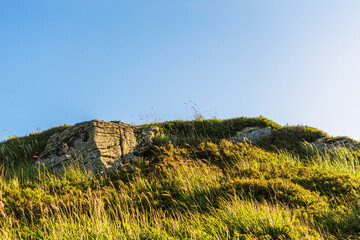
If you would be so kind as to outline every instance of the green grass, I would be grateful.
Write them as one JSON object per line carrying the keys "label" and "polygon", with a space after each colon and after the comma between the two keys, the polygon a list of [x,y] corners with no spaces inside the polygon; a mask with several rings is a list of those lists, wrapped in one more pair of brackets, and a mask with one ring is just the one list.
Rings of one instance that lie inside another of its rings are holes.
{"label": "green grass", "polygon": [[247,127],[254,126],[261,127],[265,127],[270,126],[275,129],[281,128],[280,125],[264,117],[261,116],[256,118],[248,118],[244,117],[228,119],[224,120],[216,119],[204,119],[188,121],[177,120],[175,121],[169,121],[161,123],[153,123],[149,125],[157,126],[167,135],[172,136],[177,138],[190,137],[205,138],[216,139],[220,139],[227,138],[235,136],[237,132]]}
{"label": "green grass", "polygon": [[[360,166],[358,152],[346,150],[320,152],[303,146],[301,142],[326,134],[318,130],[305,127],[280,127],[263,118],[251,119],[241,118],[233,120],[209,120],[157,123],[163,132],[156,136],[154,148],[143,158],[139,166],[109,175],[96,176],[92,172],[72,166],[61,174],[37,167],[32,162],[32,156],[45,146],[37,143],[48,138],[46,132],[0,143],[2,163],[0,170],[0,239],[360,239]],[[247,143],[232,143],[226,135],[232,136],[248,124],[267,126],[271,124],[276,130],[276,136],[255,145]],[[25,152],[19,144],[24,146]]]}

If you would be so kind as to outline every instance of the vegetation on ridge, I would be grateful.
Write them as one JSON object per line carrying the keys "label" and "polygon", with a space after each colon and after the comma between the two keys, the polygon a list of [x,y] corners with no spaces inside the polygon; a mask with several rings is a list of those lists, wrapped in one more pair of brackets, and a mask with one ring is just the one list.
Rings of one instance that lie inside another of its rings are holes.
{"label": "vegetation on ridge", "polygon": [[[139,166],[106,176],[96,176],[91,172],[76,166],[69,168],[65,173],[55,174],[48,170],[35,167],[33,155],[38,155],[52,133],[63,130],[65,126],[21,138],[16,138],[0,143],[0,159],[2,163],[0,178],[0,239],[7,239],[360,239],[360,173],[359,152],[345,149],[321,152],[302,145],[303,140],[313,141],[320,137],[331,138],[321,130],[300,126],[281,126],[263,117],[219,120],[174,121],[154,124],[162,130],[156,137],[153,149],[139,161]],[[245,142],[235,143],[228,139],[247,126],[272,126],[275,130],[271,136],[255,144]]]}

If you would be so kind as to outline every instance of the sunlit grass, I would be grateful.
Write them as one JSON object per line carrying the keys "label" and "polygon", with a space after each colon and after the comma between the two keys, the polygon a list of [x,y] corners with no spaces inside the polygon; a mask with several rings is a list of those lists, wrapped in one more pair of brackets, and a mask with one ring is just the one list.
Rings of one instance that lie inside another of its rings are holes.
{"label": "sunlit grass", "polygon": [[[64,172],[55,173],[33,163],[31,154],[39,147],[35,145],[24,145],[24,151],[20,154],[15,142],[0,145],[1,158],[6,160],[0,168],[0,239],[358,239],[360,235],[360,181],[358,152],[345,149],[321,152],[313,148],[303,149],[292,152],[280,147],[277,151],[267,151],[259,145],[248,143],[235,143],[222,139],[215,139],[211,142],[209,136],[188,133],[183,136],[162,132],[155,140],[155,145],[151,152],[142,158],[139,166],[109,175],[97,175],[79,166],[70,166]],[[200,127],[204,125],[217,126],[218,121],[197,123]],[[176,124],[182,127],[181,123],[168,123],[168,127]],[[216,129],[212,129],[212,135],[218,134]],[[313,134],[313,130],[305,129]],[[306,154],[299,154],[303,150]]]}

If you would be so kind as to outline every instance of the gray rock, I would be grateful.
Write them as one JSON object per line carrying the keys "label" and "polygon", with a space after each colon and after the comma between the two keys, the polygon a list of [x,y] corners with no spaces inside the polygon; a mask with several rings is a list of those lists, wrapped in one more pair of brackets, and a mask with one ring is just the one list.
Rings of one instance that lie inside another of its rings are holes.
{"label": "gray rock", "polygon": [[324,137],[319,139],[311,143],[315,148],[321,151],[328,150],[334,150],[344,147],[351,151],[355,150],[360,148],[360,142],[354,140],[349,138],[341,138],[334,141],[330,139],[331,140],[328,140]]}
{"label": "gray rock", "polygon": [[271,135],[272,131],[272,128],[270,127],[261,128],[259,127],[249,127],[245,128],[241,131],[237,133],[235,137],[232,138],[234,142],[238,142],[242,141],[249,140],[253,142],[256,142],[262,138],[267,136]]}
{"label": "gray rock", "polygon": [[117,170],[134,165],[138,156],[144,153],[152,147],[152,140],[154,136],[159,130],[157,127],[145,127],[139,129],[119,121],[108,122],[97,120],[79,123],[65,130],[50,137],[47,143],[45,150],[40,154],[38,164],[42,164],[52,169],[57,172],[62,171],[64,167],[68,166],[71,164],[79,165],[92,170],[97,173],[102,172],[108,173]]}

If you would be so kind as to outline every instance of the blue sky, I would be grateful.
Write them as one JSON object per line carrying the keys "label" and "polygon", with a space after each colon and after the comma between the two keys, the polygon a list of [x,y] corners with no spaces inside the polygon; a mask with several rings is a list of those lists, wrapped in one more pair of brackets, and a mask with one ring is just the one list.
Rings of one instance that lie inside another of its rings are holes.
{"label": "blue sky", "polygon": [[360,83],[360,1],[302,0],[294,1],[240,0],[232,1],[192,0],[156,1],[126,1],[114,0],[94,1],[0,0],[0,98],[1,104],[0,137],[11,135],[24,135],[38,128],[42,130],[58,125],[75,123],[92,119],[115,120],[131,123],[151,122],[154,117],[159,120],[191,119],[193,103],[208,118],[217,117],[222,119],[243,116],[254,117],[262,115],[281,124],[307,125],[322,129],[332,135],[346,135],[360,140],[360,112],[358,108]]}

